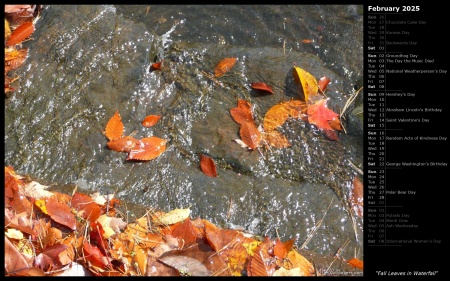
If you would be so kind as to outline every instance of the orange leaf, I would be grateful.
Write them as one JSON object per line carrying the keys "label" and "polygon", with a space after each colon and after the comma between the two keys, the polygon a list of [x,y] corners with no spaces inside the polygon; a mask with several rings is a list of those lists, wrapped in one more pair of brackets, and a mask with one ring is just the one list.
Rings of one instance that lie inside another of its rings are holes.
{"label": "orange leaf", "polygon": [[251,83],[250,85],[252,89],[262,91],[267,93],[274,94],[273,91],[272,87],[262,82],[253,82],[255,83]]}
{"label": "orange leaf", "polygon": [[256,126],[253,122],[245,122],[241,124],[240,131],[240,136],[243,142],[252,150],[253,150],[258,147],[259,147],[262,139],[261,134],[258,130]]}
{"label": "orange leaf", "polygon": [[20,43],[25,39],[31,35],[35,30],[34,26],[32,22],[25,22],[13,31],[11,35],[6,43],[6,46],[9,46],[14,45]]}
{"label": "orange leaf", "polygon": [[217,177],[216,167],[214,161],[209,157],[205,155],[201,154],[200,157],[200,162],[201,168],[204,174],[211,177]]}
{"label": "orange leaf", "polygon": [[289,118],[289,112],[283,104],[279,104],[272,106],[266,113],[263,122],[263,127],[265,132],[270,132],[274,130],[276,128],[284,124],[287,119]]}
{"label": "orange leaf", "polygon": [[163,64],[163,60],[162,60],[159,62],[153,63],[150,68],[150,71],[159,70],[161,69]]}
{"label": "orange leaf", "polygon": [[186,218],[180,225],[175,228],[172,232],[173,237],[178,238],[178,239],[183,241],[184,243],[184,247],[182,248],[185,248],[196,242],[197,237],[199,233],[199,231],[194,227],[189,218]]}
{"label": "orange leaf", "polygon": [[91,223],[96,221],[99,218],[101,210],[100,211],[100,206],[96,203],[94,201],[91,197],[85,194],[80,193],[76,193],[72,196],[71,205],[75,210],[80,211],[84,211],[78,215],[82,216],[85,220],[89,220]]}
{"label": "orange leaf", "polygon": [[216,77],[220,77],[222,76],[232,68],[236,62],[237,58],[223,58],[215,67],[214,72],[214,76]]}
{"label": "orange leaf", "polygon": [[157,137],[151,136],[153,137],[144,138],[139,141],[138,145],[131,149],[126,160],[140,160],[145,161],[154,159],[161,155],[166,149],[166,140]]}
{"label": "orange leaf", "polygon": [[271,245],[271,241],[266,237],[265,241],[260,244],[256,249],[254,254],[249,263],[247,269],[249,276],[272,276],[275,271],[276,265],[275,258],[270,255],[268,250]]}
{"label": "orange leaf", "polygon": [[309,96],[314,95],[316,95],[318,91],[318,87],[317,80],[308,72],[304,70],[299,67],[295,66],[293,70],[293,74],[295,82],[300,85],[302,86],[304,97],[305,102],[308,102],[309,98]]}
{"label": "orange leaf", "polygon": [[244,100],[238,100],[238,106],[234,108],[230,109],[230,113],[234,120],[239,124],[241,124],[245,122],[253,122],[253,120],[250,103]]}
{"label": "orange leaf", "polygon": [[105,255],[101,252],[99,248],[95,246],[90,244],[86,241],[83,243],[83,247],[84,259],[85,259],[90,262],[93,266],[103,269],[105,269],[105,268],[108,263],[107,263]]}
{"label": "orange leaf", "polygon": [[122,122],[121,117],[118,112],[118,109],[112,117],[111,117],[106,126],[105,135],[109,140],[116,140],[122,137],[124,130],[124,126]]}
{"label": "orange leaf", "polygon": [[332,120],[338,117],[339,115],[333,111],[327,108],[327,99],[322,99],[317,102],[308,108],[307,113],[309,117],[308,116],[308,121],[312,124],[316,125],[319,129],[329,130],[333,130],[332,129],[329,124],[328,121]]}
{"label": "orange leaf", "polygon": [[362,269],[363,269],[363,261],[360,260],[356,258],[351,258],[353,259],[348,260],[347,263],[357,268]]}
{"label": "orange leaf", "polygon": [[116,140],[112,140],[107,143],[108,146],[111,150],[119,152],[130,152],[132,148],[139,144],[139,140],[136,139],[130,136],[126,136],[120,138]]}
{"label": "orange leaf", "polygon": [[276,130],[273,130],[268,133],[266,133],[262,136],[264,136],[264,140],[271,146],[275,147],[276,148],[285,148],[291,146],[290,142],[289,141],[286,137],[285,135],[284,135],[280,132]]}
{"label": "orange leaf", "polygon": [[142,122],[141,121],[142,126],[147,127],[147,128],[152,126],[154,125],[160,120],[161,116],[159,115],[150,115],[146,116]]}
{"label": "orange leaf", "polygon": [[48,197],[50,198],[46,198],[46,208],[48,213],[52,220],[53,220],[58,223],[66,226],[73,230],[77,229],[76,228],[76,219],[69,206],[65,204],[59,202],[55,199],[52,197]]}
{"label": "orange leaf", "polygon": [[275,242],[274,249],[274,254],[279,260],[283,260],[286,256],[288,252],[285,247],[284,245],[278,237]]}

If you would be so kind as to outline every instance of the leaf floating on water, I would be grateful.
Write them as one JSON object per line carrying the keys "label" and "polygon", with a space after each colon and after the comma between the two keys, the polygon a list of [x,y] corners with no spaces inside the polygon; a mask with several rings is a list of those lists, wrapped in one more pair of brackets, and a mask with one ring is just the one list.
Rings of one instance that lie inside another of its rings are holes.
{"label": "leaf floating on water", "polygon": [[25,39],[31,35],[35,30],[34,24],[31,22],[25,22],[14,30],[11,34],[9,38],[6,43],[6,46],[11,46],[20,43]]}
{"label": "leaf floating on water", "polygon": [[151,137],[141,139],[135,147],[131,149],[126,160],[138,160],[145,161],[154,159],[161,155],[166,149],[166,140],[153,136]]}
{"label": "leaf floating on water", "polygon": [[328,122],[338,117],[339,115],[333,111],[327,108],[327,99],[322,99],[317,102],[309,107],[307,111],[308,116],[308,121],[312,124],[316,125],[319,129],[328,130],[332,130]]}
{"label": "leaf floating on water", "polygon": [[240,136],[243,142],[247,145],[249,149],[253,150],[260,146],[262,138],[260,133],[256,126],[253,122],[245,122],[241,124],[240,131]]}
{"label": "leaf floating on water", "polygon": [[160,120],[161,116],[162,115],[149,115],[144,118],[145,119],[141,122],[142,126],[143,126],[148,128],[154,125]]}
{"label": "leaf floating on water", "polygon": [[308,103],[309,97],[309,96],[314,95],[316,95],[318,91],[318,87],[317,80],[308,72],[299,67],[295,66],[293,70],[293,73],[294,79],[297,84],[302,86],[304,97],[304,101]]}
{"label": "leaf floating on water", "polygon": [[274,94],[273,91],[272,87],[262,82],[254,82],[250,84],[251,88],[255,90],[262,91],[267,93]]}
{"label": "leaf floating on water", "polygon": [[119,139],[123,136],[124,130],[124,125],[122,122],[121,117],[119,114],[118,109],[112,117],[111,117],[106,126],[105,132],[104,133],[106,137],[110,140],[115,140]]}
{"label": "leaf floating on water", "polygon": [[216,77],[220,77],[222,76],[229,71],[233,67],[236,62],[237,58],[223,58],[215,67],[214,72],[214,76]]}
{"label": "leaf floating on water", "polygon": [[107,143],[107,145],[111,150],[119,152],[130,152],[135,146],[139,144],[139,140],[136,139],[130,136],[125,136],[121,138],[116,140],[112,140]]}
{"label": "leaf floating on water", "polygon": [[202,171],[205,175],[212,177],[217,177],[216,167],[214,161],[209,157],[205,155],[201,154],[200,157],[200,163]]}

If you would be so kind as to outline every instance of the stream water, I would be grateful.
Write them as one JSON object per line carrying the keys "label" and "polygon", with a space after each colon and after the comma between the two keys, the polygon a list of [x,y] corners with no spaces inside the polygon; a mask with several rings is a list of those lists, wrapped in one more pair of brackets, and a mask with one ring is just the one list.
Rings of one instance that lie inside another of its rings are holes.
{"label": "stream water", "polygon": [[[76,184],[82,193],[115,193],[115,197],[129,203],[128,216],[139,216],[150,206],[164,211],[190,207],[192,217],[203,217],[222,227],[237,228],[262,236],[279,237],[284,241],[297,235],[297,246],[326,255],[333,255],[341,247],[346,246],[341,254],[345,258],[357,257],[363,260],[362,219],[350,216],[346,205],[353,180],[363,165],[363,139],[361,118],[354,114],[362,95],[351,106],[343,123],[347,130],[339,132],[337,141],[331,141],[313,125],[301,120],[288,120],[280,129],[292,143],[289,148],[248,151],[232,140],[239,138],[239,125],[230,117],[229,110],[237,105],[237,99],[245,99],[253,105],[255,123],[261,124],[265,114],[275,103],[301,98],[292,76],[293,65],[301,67],[317,78],[324,76],[331,78],[327,91],[329,109],[339,112],[353,93],[362,86],[363,64],[362,7],[351,5],[279,5],[224,5],[142,6],[110,5],[44,6],[31,40],[23,44],[29,51],[29,57],[13,75],[20,77],[14,93],[5,100],[5,165],[10,165],[20,174],[27,174],[48,184],[54,190],[71,192]],[[109,150],[103,131],[116,110],[120,112],[127,136],[135,131],[135,138],[155,136],[168,140],[167,149],[161,156],[151,161],[139,162],[126,161],[126,154]],[[224,57],[237,57],[237,64],[217,84],[203,74],[213,74],[214,66]],[[205,176],[200,169],[199,154],[205,154],[213,158],[217,166],[218,178]],[[259,95],[248,86],[257,80],[273,86],[274,95]],[[141,125],[142,118],[151,114],[163,116],[155,126],[147,129]],[[164,60],[164,69],[150,72],[149,67],[153,62]]]}

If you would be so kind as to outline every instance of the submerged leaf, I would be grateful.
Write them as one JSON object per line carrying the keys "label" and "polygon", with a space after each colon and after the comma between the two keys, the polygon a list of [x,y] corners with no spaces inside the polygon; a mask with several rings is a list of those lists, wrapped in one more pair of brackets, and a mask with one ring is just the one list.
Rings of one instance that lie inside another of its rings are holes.
{"label": "submerged leaf", "polygon": [[214,72],[214,76],[216,77],[220,77],[224,75],[226,73],[233,67],[236,62],[237,58],[223,58],[215,67]]}
{"label": "submerged leaf", "polygon": [[106,126],[106,128],[104,133],[106,137],[110,140],[116,140],[122,137],[123,135],[124,130],[124,126],[122,122],[121,117],[119,114],[118,109],[112,117],[111,117]]}
{"label": "submerged leaf", "polygon": [[250,84],[250,85],[252,89],[262,91],[267,93],[274,94],[273,91],[272,87],[262,82],[254,82]]}
{"label": "submerged leaf", "polygon": [[205,175],[212,177],[217,177],[216,167],[214,161],[209,157],[205,155],[201,154],[200,157],[200,163],[202,171]]}

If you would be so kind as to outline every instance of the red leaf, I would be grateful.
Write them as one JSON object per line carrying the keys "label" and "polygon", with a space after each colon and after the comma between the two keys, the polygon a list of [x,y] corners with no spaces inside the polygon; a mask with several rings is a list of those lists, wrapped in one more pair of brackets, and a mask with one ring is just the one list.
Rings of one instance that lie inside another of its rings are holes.
{"label": "red leaf", "polygon": [[238,106],[234,108],[230,109],[230,113],[234,120],[239,124],[241,124],[245,122],[253,122],[253,120],[250,103],[244,100],[238,100]]}
{"label": "red leaf", "polygon": [[258,130],[256,126],[253,122],[245,122],[241,124],[240,131],[240,135],[241,139],[249,148],[253,150],[258,147],[259,147],[262,139],[261,134]]}
{"label": "red leaf", "polygon": [[285,246],[278,237],[275,242],[274,249],[274,255],[277,256],[278,259],[283,260],[286,256],[288,252],[285,247]]}
{"label": "red leaf", "polygon": [[126,136],[116,140],[112,140],[107,143],[108,146],[111,150],[119,152],[130,152],[135,146],[139,144],[139,140],[136,139],[130,136]]}
{"label": "red leaf", "polygon": [[272,87],[262,82],[253,82],[255,83],[251,83],[250,85],[252,89],[266,92],[274,95]]}
{"label": "red leaf", "polygon": [[152,64],[150,68],[150,71],[160,70],[161,69],[163,64],[163,60],[159,62],[157,62]]}
{"label": "red leaf", "polygon": [[76,221],[75,217],[70,208],[68,205],[58,202],[54,197],[50,197],[46,199],[46,208],[48,213],[52,220],[56,222],[66,226],[73,230],[77,229],[76,228]]}
{"label": "red leaf", "polygon": [[351,193],[350,204],[352,208],[359,217],[363,217],[363,202],[364,196],[363,198],[364,192],[363,184],[361,181],[356,175],[353,181],[353,187]]}
{"label": "red leaf", "polygon": [[327,99],[322,99],[317,102],[309,107],[307,111],[308,117],[308,121],[312,124],[316,125],[319,129],[329,130],[333,130],[332,129],[327,121],[332,120],[339,116],[338,114],[331,110],[326,107]]}
{"label": "red leaf", "polygon": [[214,161],[209,157],[205,155],[201,154],[200,157],[200,162],[201,168],[204,174],[211,177],[217,177],[216,167]]}
{"label": "red leaf", "polygon": [[151,136],[153,137],[144,138],[139,141],[138,145],[131,149],[126,160],[140,160],[145,161],[154,159],[161,155],[166,149],[166,140],[157,137]]}
{"label": "red leaf", "polygon": [[80,215],[86,220],[90,221],[91,223],[96,221],[100,215],[101,211],[100,206],[89,196],[85,194],[80,193],[76,193],[72,196],[71,205],[72,207],[79,212],[83,211]]}
{"label": "red leaf", "polygon": [[152,126],[154,125],[160,120],[161,116],[159,115],[150,115],[146,116],[142,122],[141,121],[142,126],[147,127],[147,128]]}
{"label": "red leaf", "polygon": [[324,76],[321,78],[320,78],[318,82],[319,90],[323,93],[325,90],[330,81],[330,79],[328,77]]}
{"label": "red leaf", "polygon": [[215,67],[214,72],[214,76],[217,77],[221,77],[233,67],[237,59],[238,58],[223,58]]}
{"label": "red leaf", "polygon": [[91,263],[91,265],[101,268],[101,269],[105,269],[106,265],[108,264],[106,260],[106,256],[103,255],[103,254],[98,247],[91,245],[86,240],[83,244],[83,248],[84,258],[85,259]]}
{"label": "red leaf", "polygon": [[31,35],[35,30],[34,26],[32,22],[25,22],[13,31],[11,35],[6,43],[6,46],[9,46],[14,45],[20,43],[25,39]]}
{"label": "red leaf", "polygon": [[124,126],[122,122],[121,117],[118,112],[117,110],[114,115],[111,117],[106,126],[105,132],[104,133],[106,137],[110,140],[116,140],[122,137],[123,135],[124,130]]}

